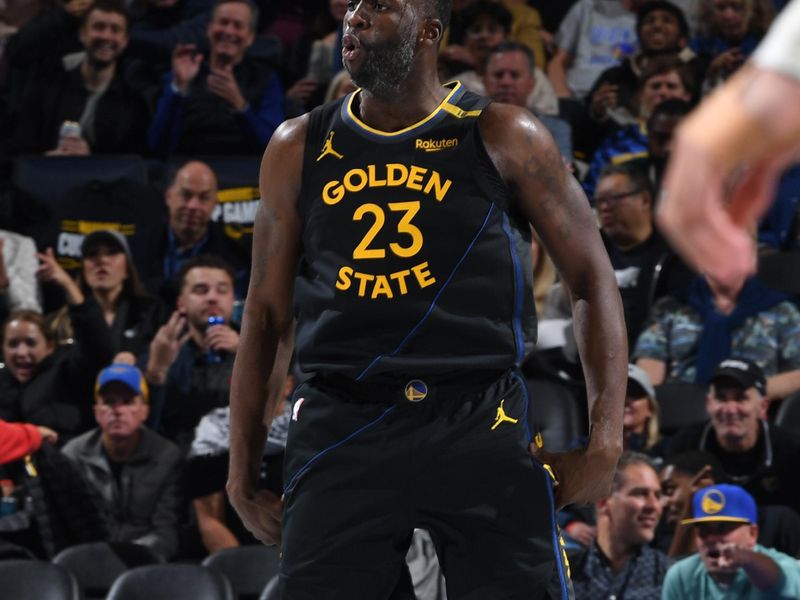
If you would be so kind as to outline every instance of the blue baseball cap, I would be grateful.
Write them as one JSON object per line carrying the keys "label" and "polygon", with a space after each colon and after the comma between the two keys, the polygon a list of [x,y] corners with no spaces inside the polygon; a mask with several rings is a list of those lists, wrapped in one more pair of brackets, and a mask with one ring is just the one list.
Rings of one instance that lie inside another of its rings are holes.
{"label": "blue baseball cap", "polygon": [[757,523],[757,513],[756,504],[752,496],[740,486],[729,484],[720,484],[702,488],[693,494],[693,518],[683,520],[681,524],[689,524],[709,522],[733,522],[753,524]]}
{"label": "blue baseball cap", "polygon": [[95,389],[95,394],[98,395],[102,387],[111,382],[119,382],[129,387],[137,395],[142,396],[145,401],[148,401],[149,392],[145,378],[139,369],[135,366],[124,364],[112,364],[101,371],[97,378]]}

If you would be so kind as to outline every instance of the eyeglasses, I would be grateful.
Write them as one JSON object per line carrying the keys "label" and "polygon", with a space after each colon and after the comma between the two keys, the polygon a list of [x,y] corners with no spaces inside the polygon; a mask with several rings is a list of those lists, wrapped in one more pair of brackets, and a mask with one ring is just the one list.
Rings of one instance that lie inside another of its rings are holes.
{"label": "eyeglasses", "polygon": [[602,203],[607,203],[613,205],[625,198],[631,196],[641,193],[643,190],[639,188],[626,192],[622,192],[615,194],[609,194],[601,196],[596,196],[592,199],[595,206],[599,205]]}

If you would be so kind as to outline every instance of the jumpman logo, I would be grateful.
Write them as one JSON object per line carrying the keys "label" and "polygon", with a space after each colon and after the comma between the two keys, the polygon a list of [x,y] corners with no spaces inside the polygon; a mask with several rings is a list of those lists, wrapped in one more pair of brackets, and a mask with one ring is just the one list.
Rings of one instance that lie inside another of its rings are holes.
{"label": "jumpman logo", "polygon": [[502,399],[497,409],[497,411],[494,423],[490,430],[494,430],[503,422],[509,422],[513,424],[518,423],[518,419],[512,418],[507,415],[504,410],[504,399]]}
{"label": "jumpman logo", "polygon": [[343,155],[337,152],[333,149],[332,142],[335,132],[331,131],[323,146],[322,151],[318,158],[315,160],[318,162],[325,156],[330,154],[331,155],[338,159],[342,159]]}

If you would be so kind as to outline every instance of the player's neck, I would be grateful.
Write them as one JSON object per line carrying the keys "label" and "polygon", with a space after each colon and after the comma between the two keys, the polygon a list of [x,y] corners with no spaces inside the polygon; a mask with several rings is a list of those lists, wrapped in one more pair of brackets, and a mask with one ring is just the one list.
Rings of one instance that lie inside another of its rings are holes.
{"label": "player's neck", "polygon": [[389,98],[376,96],[367,90],[362,90],[358,95],[359,102],[357,108],[359,118],[370,127],[387,132],[397,131],[410,126],[420,121],[432,113],[450,92],[439,83],[438,76],[415,84],[405,86],[403,90]]}

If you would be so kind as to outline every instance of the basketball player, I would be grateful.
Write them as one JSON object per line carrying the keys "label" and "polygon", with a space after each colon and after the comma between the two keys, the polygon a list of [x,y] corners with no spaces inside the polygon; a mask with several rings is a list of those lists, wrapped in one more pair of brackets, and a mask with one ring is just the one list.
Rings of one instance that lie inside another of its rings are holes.
{"label": "basketball player", "polygon": [[[572,592],[553,512],[566,503],[591,501],[609,492],[613,469],[621,450],[627,352],[619,292],[587,202],[577,182],[566,172],[551,136],[527,111],[474,96],[457,83],[441,86],[437,74],[437,52],[450,11],[450,0],[350,0],[344,23],[342,59],[360,90],[282,125],[268,144],[261,166],[262,205],[255,224],[252,276],[231,392],[231,467],[227,490],[244,523],[262,542],[282,544],[281,597],[291,599],[387,599],[399,585],[412,529],[428,528],[437,547],[450,599],[568,598]],[[529,222],[533,223],[572,294],[576,330],[587,381],[591,431],[586,448],[552,456],[541,452],[541,437],[528,428],[528,392],[516,368],[534,340],[535,324],[531,279]],[[295,315],[297,356],[303,370],[316,375],[296,391],[285,459],[283,499],[255,489],[264,438],[265,389],[276,349],[290,332]]]}
{"label": "basketball player", "polygon": [[[800,149],[800,0],[793,0],[784,10],[752,58],[732,79],[700,105],[678,128],[656,219],[673,246],[694,266],[722,284],[731,285],[756,269],[756,256],[752,228],[772,200],[776,181],[781,171]],[[745,174],[729,194],[731,175]]]}

